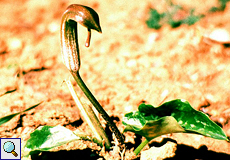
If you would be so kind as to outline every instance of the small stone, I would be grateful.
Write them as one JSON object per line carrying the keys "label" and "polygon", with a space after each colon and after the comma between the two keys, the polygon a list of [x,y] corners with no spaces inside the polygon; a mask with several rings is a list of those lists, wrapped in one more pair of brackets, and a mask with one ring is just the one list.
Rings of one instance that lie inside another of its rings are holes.
{"label": "small stone", "polygon": [[58,24],[54,22],[53,22],[49,24],[48,27],[49,32],[54,33],[58,31],[59,31],[59,24]]}
{"label": "small stone", "polygon": [[136,60],[132,59],[134,60],[130,60],[126,63],[127,67],[131,67],[130,68],[132,67],[136,67],[137,63],[136,64]]}
{"label": "small stone", "polygon": [[16,50],[21,49],[23,45],[21,40],[17,38],[11,38],[7,40],[7,45],[10,51],[11,50]]}
{"label": "small stone", "polygon": [[164,98],[168,96],[169,94],[169,90],[165,89],[161,94],[161,97]]}
{"label": "small stone", "polygon": [[160,160],[173,157],[174,155],[175,157],[175,152],[177,149],[177,144],[172,142],[167,142],[166,144],[160,147],[152,147],[149,149],[145,151],[141,152],[141,156],[140,160]]}
{"label": "small stone", "polygon": [[147,37],[147,41],[145,49],[147,51],[151,51],[152,49],[152,45],[156,42],[159,37],[159,34],[156,32],[154,33],[149,34],[148,39]]}
{"label": "small stone", "polygon": [[219,28],[212,31],[213,32],[204,35],[204,37],[209,39],[213,41],[220,42],[218,43],[226,44],[230,43],[230,34],[227,30]]}
{"label": "small stone", "polygon": [[219,112],[216,110],[211,110],[210,113],[213,117],[214,115],[214,117],[219,115]]}

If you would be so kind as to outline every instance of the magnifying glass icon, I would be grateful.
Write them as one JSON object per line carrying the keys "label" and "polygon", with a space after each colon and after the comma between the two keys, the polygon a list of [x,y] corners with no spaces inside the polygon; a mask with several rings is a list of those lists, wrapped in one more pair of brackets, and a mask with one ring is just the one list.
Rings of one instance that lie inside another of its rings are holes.
{"label": "magnifying glass icon", "polygon": [[4,143],[3,147],[4,151],[8,153],[12,153],[16,158],[18,155],[14,150],[15,150],[15,146],[13,142],[9,141],[8,141]]}

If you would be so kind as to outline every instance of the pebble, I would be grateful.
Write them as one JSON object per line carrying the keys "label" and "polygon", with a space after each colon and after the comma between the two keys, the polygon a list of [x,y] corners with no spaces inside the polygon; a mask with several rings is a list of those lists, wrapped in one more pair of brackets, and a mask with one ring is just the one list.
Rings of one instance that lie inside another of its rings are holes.
{"label": "pebble", "polygon": [[230,43],[230,34],[226,29],[218,28],[214,30],[209,33],[204,34],[204,37],[209,39],[223,44],[227,44]]}
{"label": "pebble", "polygon": [[192,81],[197,81],[199,77],[198,73],[195,73],[191,75],[190,78]]}
{"label": "pebble", "polygon": [[216,110],[212,110],[211,109],[210,114],[215,117],[219,115],[219,112]]}
{"label": "pebble", "polygon": [[136,59],[135,61],[134,59],[132,60],[127,61],[126,65],[128,65],[126,66],[131,68],[132,67],[136,67],[137,65]]}
{"label": "pebble", "polygon": [[7,40],[7,45],[10,51],[11,50],[16,50],[21,49],[23,45],[21,40],[18,38],[11,38]]}
{"label": "pebble", "polygon": [[54,33],[58,31],[59,31],[60,26],[58,26],[60,25],[54,22],[53,22],[49,24],[48,27],[49,32]]}
{"label": "pebble", "polygon": [[168,96],[169,94],[169,90],[165,89],[161,94],[161,97],[164,98]]}
{"label": "pebble", "polygon": [[159,160],[173,157],[174,155],[175,157],[175,152],[177,149],[177,144],[172,142],[167,142],[166,144],[160,147],[152,147],[149,149],[145,151],[142,151],[140,160]]}
{"label": "pebble", "polygon": [[206,94],[205,96],[205,100],[206,99],[211,102],[213,103],[217,101],[212,94]]}
{"label": "pebble", "polygon": [[159,37],[159,34],[157,32],[149,34],[146,45],[145,46],[145,51],[147,52],[152,50],[153,49],[152,46],[156,41]]}

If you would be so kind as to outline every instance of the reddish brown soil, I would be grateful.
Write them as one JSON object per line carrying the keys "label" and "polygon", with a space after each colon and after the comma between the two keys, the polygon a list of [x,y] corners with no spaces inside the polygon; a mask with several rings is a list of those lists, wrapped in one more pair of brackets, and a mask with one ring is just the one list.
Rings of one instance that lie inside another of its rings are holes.
{"label": "reddish brown soil", "polygon": [[[34,130],[41,125],[62,125],[72,130],[78,130],[91,135],[91,132],[86,123],[82,121],[78,111],[66,85],[63,81],[68,78],[74,83],[77,92],[82,99],[87,100],[72,78],[69,72],[62,63],[60,43],[60,22],[62,14],[68,5],[75,3],[86,5],[95,9],[99,14],[103,34],[93,32],[90,49],[84,47],[87,31],[84,27],[79,26],[79,44],[81,52],[81,67],[80,72],[85,82],[110,116],[114,117],[119,129],[123,131],[122,118],[125,113],[137,110],[139,104],[144,101],[157,107],[161,102],[181,98],[188,100],[195,109],[201,109],[209,114],[211,119],[220,124],[226,134],[230,137],[230,78],[230,47],[217,43],[206,43],[202,37],[206,32],[218,28],[222,28],[230,31],[230,7],[229,3],[224,12],[209,13],[193,26],[183,25],[173,30],[167,24],[159,30],[149,29],[145,23],[148,17],[149,8],[154,7],[160,10],[165,10],[165,3],[156,0],[136,1],[99,1],[95,0],[88,2],[82,0],[76,1],[61,1],[51,0],[47,1],[29,0],[1,0],[0,5],[0,70],[1,74],[0,95],[12,90],[16,91],[0,96],[0,117],[21,111],[31,106],[43,101],[39,107],[18,116],[0,127],[0,137],[21,137],[23,145]],[[154,146],[159,147],[170,141],[177,144],[174,159],[218,159],[230,159],[230,143],[197,135],[185,134],[173,134],[160,137],[152,141],[144,150]],[[118,159],[119,155],[115,149],[111,151],[105,151],[93,143],[81,141],[67,144],[58,148],[53,152],[44,152],[40,155],[27,159],[42,159],[70,157],[83,155],[92,159]],[[182,5],[186,8],[196,8],[197,13],[206,13],[208,9],[217,4],[217,0],[205,1],[197,0],[189,1],[177,0],[173,2]],[[139,159],[140,155],[136,157],[131,155],[134,148],[141,142],[139,138],[134,139],[133,133],[126,133],[126,142],[129,144],[126,151],[126,159]],[[202,108],[209,103],[210,107]]]}

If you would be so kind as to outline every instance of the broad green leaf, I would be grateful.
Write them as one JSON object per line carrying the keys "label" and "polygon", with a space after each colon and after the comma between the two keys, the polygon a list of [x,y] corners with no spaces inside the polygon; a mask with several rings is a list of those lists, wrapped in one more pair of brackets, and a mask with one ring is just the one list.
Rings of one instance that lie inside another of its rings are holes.
{"label": "broad green leaf", "polygon": [[[167,102],[156,108],[150,105],[142,104],[139,107],[137,112],[131,113],[126,114],[123,121],[123,124],[126,125],[125,131],[132,131],[145,137],[149,140],[154,136],[153,132],[157,132],[154,134],[158,136],[160,135],[167,134],[168,132],[172,133],[179,132],[183,132],[180,127],[182,127],[186,133],[195,133],[199,134],[213,138],[223,140],[228,140],[228,138],[220,127],[212,121],[210,120],[208,116],[201,112],[197,111],[191,107],[189,103],[184,100],[178,99],[171,101]],[[166,117],[171,117],[171,119],[165,118]],[[163,131],[165,127],[165,134]],[[153,131],[151,133],[151,127]],[[172,120],[175,119],[176,121]],[[178,125],[174,124],[177,123]]]}
{"label": "broad green leaf", "polygon": [[40,104],[43,102],[39,103],[31,107],[30,107],[23,111],[8,115],[4,117],[0,118],[0,126],[5,123],[7,122],[16,116],[22,113],[30,110],[40,105]]}
{"label": "broad green leaf", "polygon": [[64,144],[75,140],[79,140],[81,138],[77,136],[72,132],[72,131],[62,126],[53,126],[55,127],[49,126],[39,126],[34,132],[30,134],[30,138],[27,141],[24,147],[24,151],[23,155],[26,156],[27,156],[33,151],[46,151],[58,146],[60,146]]}
{"label": "broad green leaf", "polygon": [[130,131],[138,134],[143,136],[149,141],[152,139],[161,135],[172,133],[185,132],[185,131],[177,122],[174,117],[169,116],[165,116],[157,120],[149,120],[143,125],[135,126],[137,125],[132,126],[131,124],[133,123],[133,119],[126,118],[123,120],[123,124],[127,125],[127,126],[124,131]]}

